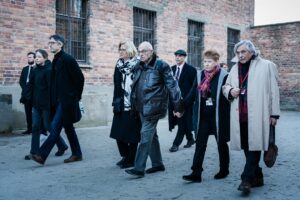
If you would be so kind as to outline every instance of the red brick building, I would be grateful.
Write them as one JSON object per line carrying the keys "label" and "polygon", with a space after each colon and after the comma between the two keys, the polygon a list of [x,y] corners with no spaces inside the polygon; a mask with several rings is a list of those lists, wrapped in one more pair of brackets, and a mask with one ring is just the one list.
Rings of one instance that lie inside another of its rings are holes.
{"label": "red brick building", "polygon": [[[66,42],[65,47],[67,52],[77,58],[84,72],[86,80],[83,99],[88,111],[84,121],[91,125],[107,122],[111,117],[112,76],[115,63],[118,57],[118,43],[123,40],[133,40],[137,46],[142,40],[148,40],[153,44],[158,55],[170,64],[174,64],[174,51],[180,48],[187,50],[188,54],[188,62],[197,67],[201,67],[201,55],[204,49],[215,48],[221,53],[221,61],[229,61],[233,56],[232,50],[234,45],[241,38],[250,37],[248,33],[255,34],[259,29],[250,29],[254,24],[254,0],[187,0],[183,1],[163,0],[136,1],[132,0],[49,0],[43,1],[33,0],[2,0],[0,4],[0,87],[0,104],[4,104],[15,113],[23,112],[23,108],[18,102],[20,91],[18,81],[21,69],[26,65],[26,53],[41,47],[47,49],[48,37],[56,32],[65,36]],[[11,125],[13,129],[23,127],[23,113],[20,117],[14,117],[18,123]],[[300,109],[299,101],[295,107]],[[299,67],[299,63],[295,68]]]}
{"label": "red brick building", "polygon": [[292,22],[290,23],[276,24],[264,26],[260,26],[254,27],[250,29],[250,37],[257,47],[261,52],[262,56],[272,61],[277,64],[279,73],[279,82],[282,108],[296,110],[300,110],[300,22]]}

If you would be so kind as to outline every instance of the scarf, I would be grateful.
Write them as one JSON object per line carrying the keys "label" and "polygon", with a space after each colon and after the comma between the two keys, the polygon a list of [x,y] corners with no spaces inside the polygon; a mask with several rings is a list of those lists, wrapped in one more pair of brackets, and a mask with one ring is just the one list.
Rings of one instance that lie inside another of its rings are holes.
{"label": "scarf", "polygon": [[133,73],[134,68],[139,61],[136,57],[133,57],[133,58],[124,62],[124,60],[123,59],[119,59],[117,62],[116,66],[118,69],[122,74],[122,88],[124,91],[124,104],[125,110],[130,110],[131,104],[130,102],[131,86],[133,78]]}
{"label": "scarf", "polygon": [[218,65],[216,66],[215,66],[213,70],[210,72],[209,72],[205,70],[204,69],[204,74],[205,76],[201,82],[198,86],[198,91],[202,94],[200,95],[204,98],[207,98],[209,93],[211,92],[210,85],[211,81],[214,77],[220,70],[220,66]]}

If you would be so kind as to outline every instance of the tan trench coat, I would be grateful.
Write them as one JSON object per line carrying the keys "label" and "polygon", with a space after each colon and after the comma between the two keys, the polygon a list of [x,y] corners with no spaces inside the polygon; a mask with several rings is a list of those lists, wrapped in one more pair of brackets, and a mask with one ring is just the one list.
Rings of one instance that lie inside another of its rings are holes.
{"label": "tan trench coat", "polygon": [[[280,115],[279,94],[279,90],[277,81],[278,77],[277,68],[275,64],[258,56],[253,60],[252,60],[249,68],[247,92],[248,118],[248,142],[250,151],[261,151],[268,149],[270,117],[272,115]],[[235,98],[231,103],[230,118],[230,145],[232,150],[241,150],[239,116],[239,98]],[[223,87],[223,93],[227,99],[231,88],[239,88],[238,71],[238,66],[236,63],[232,68],[227,79],[226,83]]]}

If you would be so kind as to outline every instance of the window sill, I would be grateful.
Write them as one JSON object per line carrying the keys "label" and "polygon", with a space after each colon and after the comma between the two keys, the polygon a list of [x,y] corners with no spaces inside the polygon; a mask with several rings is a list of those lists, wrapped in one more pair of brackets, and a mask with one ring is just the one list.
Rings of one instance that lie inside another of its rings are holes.
{"label": "window sill", "polygon": [[94,67],[90,64],[82,63],[78,63],[80,68],[86,69],[90,69]]}

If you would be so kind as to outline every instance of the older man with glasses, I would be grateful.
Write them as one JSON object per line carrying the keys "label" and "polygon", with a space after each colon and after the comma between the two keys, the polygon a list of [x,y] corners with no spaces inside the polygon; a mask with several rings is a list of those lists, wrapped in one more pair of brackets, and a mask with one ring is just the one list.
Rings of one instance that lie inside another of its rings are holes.
{"label": "older man with glasses", "polygon": [[152,163],[152,167],[146,170],[148,174],[166,170],[165,169],[161,155],[160,146],[156,129],[158,120],[166,116],[168,105],[168,97],[170,94],[171,101],[174,105],[174,114],[181,118],[183,111],[183,107],[180,90],[176,81],[173,76],[171,69],[167,63],[157,57],[153,50],[152,45],[148,42],[142,42],[139,46],[138,50],[141,62],[135,66],[131,97],[134,110],[138,111],[142,123],[141,134],[141,140],[136,155],[134,168],[125,170],[127,173],[137,177],[143,177],[145,173],[146,164],[148,156],[149,155]]}

